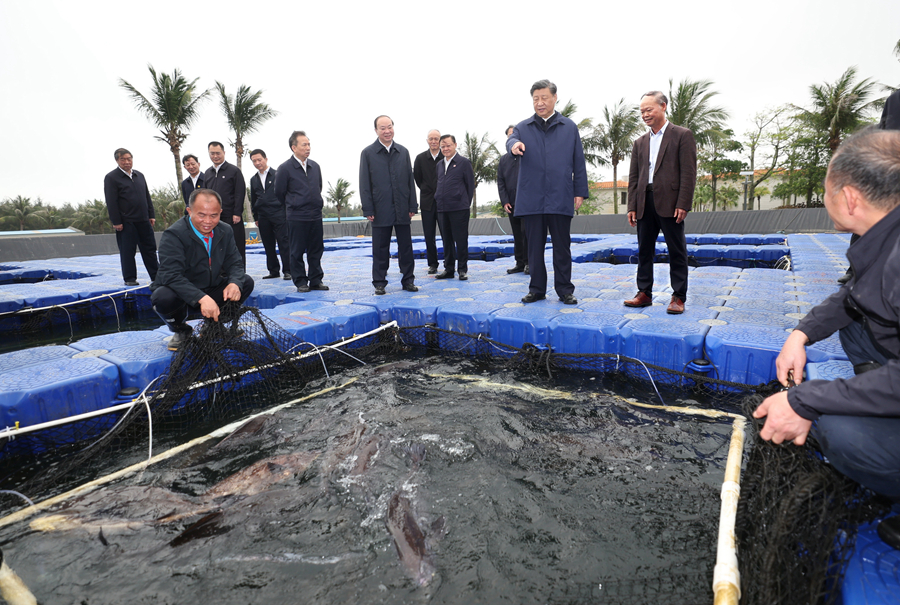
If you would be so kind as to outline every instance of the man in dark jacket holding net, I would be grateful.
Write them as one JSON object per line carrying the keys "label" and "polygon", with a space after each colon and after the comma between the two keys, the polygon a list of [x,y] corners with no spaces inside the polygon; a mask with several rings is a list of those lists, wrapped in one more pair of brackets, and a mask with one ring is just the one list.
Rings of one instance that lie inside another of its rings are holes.
{"label": "man in dark jacket holding net", "polygon": [[156,278],[151,285],[153,310],[162,318],[173,333],[168,346],[169,350],[177,351],[193,330],[186,322],[191,309],[198,310],[204,317],[219,321],[222,305],[227,301],[244,302],[253,291],[254,283],[252,278],[244,272],[242,259],[235,242],[231,226],[220,220],[222,205],[218,192],[208,189],[197,189],[192,192],[188,205],[189,216],[179,220],[163,233],[159,247],[160,265]]}
{"label": "man in dark jacket holding net", "polygon": [[[846,140],[831,159],[825,184],[825,206],[837,229],[861,236],[846,254],[854,273],[848,283],[809,312],[787,339],[776,361],[778,380],[787,387],[792,379],[800,383],[806,360],[805,346],[839,332],[842,345],[854,367],[856,376],[846,379],[808,381],[767,398],[754,413],[755,418],[767,417],[760,436],[777,444],[791,440],[801,446],[810,433],[817,440],[826,459],[840,472],[893,501],[895,510],[900,512],[900,132],[868,129]],[[900,517],[893,517],[880,525],[878,534],[895,548],[900,548]]]}

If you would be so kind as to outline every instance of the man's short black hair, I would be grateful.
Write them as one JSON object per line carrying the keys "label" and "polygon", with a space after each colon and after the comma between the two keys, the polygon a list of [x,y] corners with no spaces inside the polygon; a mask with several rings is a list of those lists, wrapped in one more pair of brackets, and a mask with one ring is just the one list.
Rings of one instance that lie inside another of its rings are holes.
{"label": "man's short black hair", "polygon": [[510,130],[513,129],[515,129],[515,125],[510,124],[509,127],[508,125],[504,131],[504,133],[508,135]]}
{"label": "man's short black hair", "polygon": [[534,83],[531,88],[530,94],[533,96],[535,91],[548,88],[553,96],[557,94],[557,88],[555,84],[545,78]]}
{"label": "man's short black hair", "polygon": [[190,196],[188,202],[188,207],[193,207],[195,200],[199,195],[203,195],[214,196],[217,200],[221,209],[222,205],[222,201],[221,197],[219,193],[211,189],[203,188],[198,188],[193,191]]}
{"label": "man's short black hair", "polygon": [[127,154],[129,155],[133,155],[130,151],[124,148],[120,148],[116,150],[115,149],[114,156],[116,161],[117,161],[123,156]]}
{"label": "man's short black hair", "polygon": [[249,157],[251,158],[255,155],[259,154],[260,155],[265,159],[267,159],[267,157],[265,153],[262,149],[254,149],[254,150],[250,152]]}
{"label": "man's short black hair", "polygon": [[221,142],[215,141],[213,141],[208,144],[208,149],[214,146],[216,146],[220,147],[223,151],[224,153],[224,146]]}
{"label": "man's short black hair", "polygon": [[305,132],[301,130],[295,130],[291,135],[289,139],[289,145],[291,149],[296,145],[297,139],[301,136],[307,137]]}
{"label": "man's short black hair", "polygon": [[199,164],[199,161],[196,155],[190,154],[184,156],[182,160],[182,164],[184,165],[188,159],[192,159]]}
{"label": "man's short black hair", "polygon": [[444,139],[448,139],[448,138],[452,140],[455,145],[457,142],[454,135],[450,134],[445,134],[440,137],[440,141],[443,141]]}

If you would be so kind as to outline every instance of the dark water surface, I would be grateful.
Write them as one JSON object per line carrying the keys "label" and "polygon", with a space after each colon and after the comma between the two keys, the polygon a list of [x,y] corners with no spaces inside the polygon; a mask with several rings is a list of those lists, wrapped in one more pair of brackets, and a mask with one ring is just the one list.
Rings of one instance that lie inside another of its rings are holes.
{"label": "dark water surface", "polygon": [[[219,443],[214,442],[47,512],[63,516],[71,528],[60,531],[31,531],[27,522],[0,529],[6,558],[43,604],[167,603],[697,603],[710,602],[720,490],[731,423],[632,408],[585,377],[528,381],[509,372],[489,373],[475,362],[434,358],[349,371],[315,387],[357,379],[351,386],[280,412]],[[410,503],[406,530],[422,529],[422,563],[416,569],[402,563],[386,520],[392,500]],[[407,451],[412,444],[425,445],[425,460],[415,465]],[[182,534],[187,527],[208,515],[208,523]],[[260,461],[272,458],[237,477],[221,482]]]}

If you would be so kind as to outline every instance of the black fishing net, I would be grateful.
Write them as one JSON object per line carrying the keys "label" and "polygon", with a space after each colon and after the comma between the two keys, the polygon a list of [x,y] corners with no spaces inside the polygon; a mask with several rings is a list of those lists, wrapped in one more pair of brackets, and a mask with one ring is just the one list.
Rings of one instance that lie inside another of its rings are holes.
{"label": "black fishing net", "polygon": [[[301,395],[311,382],[378,356],[457,356],[483,361],[494,370],[509,370],[524,376],[587,375],[597,378],[596,387],[628,396],[750,415],[773,385],[747,385],[719,380],[705,372],[681,372],[612,354],[559,354],[540,346],[512,347],[478,335],[459,334],[432,326],[388,327],[353,342],[323,347],[304,343],[253,308],[226,305],[221,322],[204,321],[174,357],[168,370],[128,409],[30,434],[4,444],[1,488],[19,492],[35,500],[44,499],[206,433],[255,410]],[[885,508],[861,487],[837,473],[820,459],[813,443],[803,447],[770,445],[759,441],[753,432],[752,449],[742,483],[738,532],[743,603],[830,603],[836,593],[827,591],[851,550],[854,525],[882,514]],[[622,581],[608,583],[603,598],[626,597],[637,584]],[[598,595],[582,586],[560,596],[563,602],[589,601]],[[1,494],[0,506],[6,513],[22,507],[22,501],[13,495]],[[660,581],[660,596],[679,582]]]}
{"label": "black fishing net", "polygon": [[742,477],[736,529],[741,580],[741,602],[747,605],[780,604],[788,605],[803,604],[813,605],[840,603],[839,583],[846,563],[853,550],[857,526],[885,515],[890,504],[832,468],[823,458],[814,439],[810,437],[802,447],[791,443],[776,445],[758,438],[763,421],[752,419],[751,413],[763,400],[761,395],[747,396],[744,410],[753,423],[748,436],[750,452]]}

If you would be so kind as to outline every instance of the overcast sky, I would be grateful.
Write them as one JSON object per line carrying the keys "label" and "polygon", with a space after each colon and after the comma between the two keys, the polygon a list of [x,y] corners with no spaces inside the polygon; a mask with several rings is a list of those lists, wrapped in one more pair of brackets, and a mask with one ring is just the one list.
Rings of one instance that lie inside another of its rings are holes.
{"label": "overcast sky", "polygon": [[[504,126],[533,114],[528,88],[536,79],[547,78],[558,84],[560,104],[572,98],[580,107],[576,117],[600,118],[603,107],[623,98],[635,104],[646,89],[668,89],[668,78],[711,79],[732,117],[729,126],[741,135],[756,112],[785,103],[807,104],[809,84],[835,81],[848,66],[857,65],[861,76],[900,85],[900,64],[891,52],[900,35],[900,0],[764,0],[741,3],[715,1],[550,3],[477,1],[437,2],[144,2],[0,1],[0,137],[0,199],[20,195],[58,205],[103,198],[103,176],[115,167],[113,151],[120,146],[132,150],[135,168],[145,174],[151,188],[175,181],[174,159],[167,145],[153,138],[157,131],[136,110],[118,82],[122,77],[147,95],[150,89],[149,63],[162,73],[177,69],[206,89],[219,79],[232,94],[241,83],[264,91],[263,100],[281,113],[244,141],[247,148],[262,147],[274,168],[291,156],[287,138],[294,129],[306,130],[326,182],[345,177],[357,191],[359,151],[375,140],[372,119],[383,112],[395,120],[395,139],[414,155],[425,149],[426,132],[432,127],[461,138],[466,131],[488,135],[502,148]],[[216,100],[207,101],[181,152],[198,154],[204,171],[210,164],[205,147],[210,140],[230,141],[231,135]],[[495,185],[479,186],[479,203],[497,199]],[[246,157],[242,168],[248,181],[255,169]],[[599,168],[594,173],[611,180],[611,168]]]}

